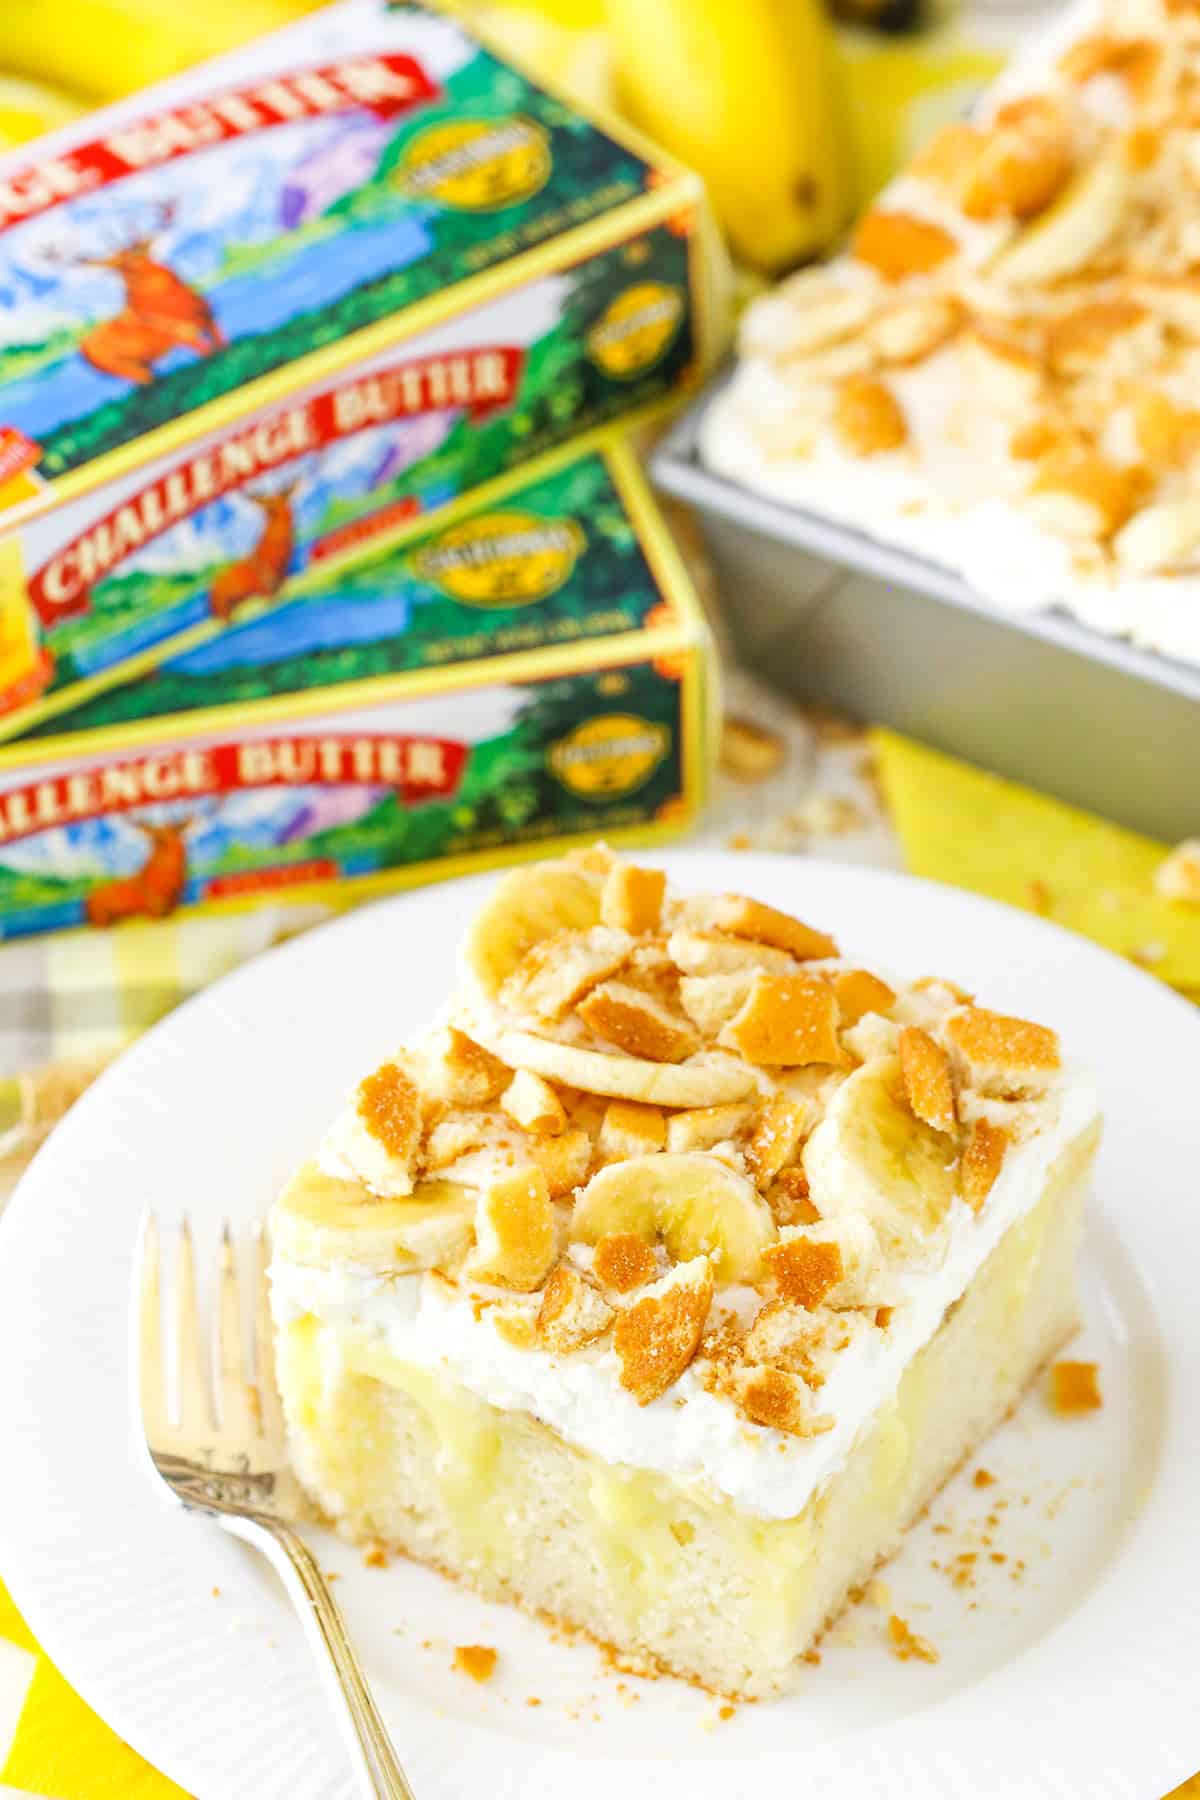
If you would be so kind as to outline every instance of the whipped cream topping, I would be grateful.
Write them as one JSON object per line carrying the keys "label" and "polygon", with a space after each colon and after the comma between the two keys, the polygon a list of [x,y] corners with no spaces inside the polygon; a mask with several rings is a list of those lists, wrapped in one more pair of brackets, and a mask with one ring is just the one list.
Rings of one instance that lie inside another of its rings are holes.
{"label": "whipped cream topping", "polygon": [[908,418],[910,441],[904,450],[866,460],[847,455],[826,432],[803,459],[778,453],[760,431],[763,421],[787,417],[788,391],[762,359],[747,360],[705,413],[700,436],[701,457],[715,472],[784,504],[824,515],[883,543],[901,548],[962,576],[978,595],[1004,611],[1020,615],[1062,606],[1091,628],[1189,663],[1200,663],[1200,579],[1175,575],[1137,575],[1096,559],[1090,568],[1078,544],[1047,530],[1015,503],[1028,474],[989,433],[974,432],[966,443],[949,418],[962,392],[962,368],[953,357],[940,355],[893,376],[892,384]]}
{"label": "whipped cream topping", "polygon": [[[271,1271],[273,1309],[280,1326],[309,1313],[329,1327],[359,1334],[397,1360],[442,1375],[501,1411],[528,1412],[575,1445],[609,1463],[690,1481],[764,1519],[794,1518],[841,1467],[880,1408],[893,1396],[908,1364],[937,1331],[948,1308],[959,1299],[1006,1232],[1038,1202],[1055,1159],[1099,1117],[1096,1093],[1085,1075],[1065,1070],[1038,1108],[1039,1129],[1009,1151],[994,1187],[978,1216],[957,1199],[949,1216],[946,1255],[937,1270],[901,1273],[896,1279],[897,1307],[887,1330],[860,1333],[834,1359],[821,1394],[821,1408],[836,1419],[832,1431],[803,1439],[751,1423],[726,1400],[707,1391],[690,1368],[666,1394],[642,1407],[620,1385],[617,1358],[608,1346],[561,1355],[506,1343],[471,1293],[427,1275],[377,1277],[349,1267],[318,1269],[276,1258]],[[725,1288],[720,1300],[736,1305],[737,1291]]]}

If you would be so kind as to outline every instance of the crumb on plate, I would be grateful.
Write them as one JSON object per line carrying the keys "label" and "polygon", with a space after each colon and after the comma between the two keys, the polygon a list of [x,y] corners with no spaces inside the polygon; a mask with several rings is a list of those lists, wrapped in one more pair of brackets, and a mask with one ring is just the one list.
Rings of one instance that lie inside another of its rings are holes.
{"label": "crumb on plate", "polygon": [[893,1613],[888,1620],[888,1632],[889,1646],[896,1657],[902,1661],[916,1659],[929,1663],[939,1662],[939,1652],[928,1639],[912,1632],[907,1622]]}
{"label": "crumb on plate", "polygon": [[480,1684],[492,1679],[498,1661],[498,1652],[492,1647],[474,1644],[456,1646],[454,1654],[454,1668]]}
{"label": "crumb on plate", "polygon": [[1098,1365],[1093,1362],[1064,1360],[1055,1364],[1051,1371],[1051,1403],[1054,1411],[1063,1416],[1099,1409],[1103,1404],[1098,1382]]}

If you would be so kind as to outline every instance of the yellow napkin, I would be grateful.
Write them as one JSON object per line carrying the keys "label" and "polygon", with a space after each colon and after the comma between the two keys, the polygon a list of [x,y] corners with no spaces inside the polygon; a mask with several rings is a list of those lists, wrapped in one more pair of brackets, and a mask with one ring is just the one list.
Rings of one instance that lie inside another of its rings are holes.
{"label": "yellow napkin", "polygon": [[[0,1766],[0,1783],[53,1800],[188,1800],[183,1790],[156,1771],[117,1737],[77,1696],[40,1651],[0,1583],[0,1653],[23,1654],[29,1661],[29,1679],[15,1735]],[[0,1757],[7,1747],[0,1741]]]}
{"label": "yellow napkin", "polygon": [[1154,891],[1153,876],[1168,847],[881,728],[872,734],[880,776],[908,869],[913,873],[969,889],[1039,913],[1136,962],[1193,998],[1200,999],[1200,908],[1161,899]]}

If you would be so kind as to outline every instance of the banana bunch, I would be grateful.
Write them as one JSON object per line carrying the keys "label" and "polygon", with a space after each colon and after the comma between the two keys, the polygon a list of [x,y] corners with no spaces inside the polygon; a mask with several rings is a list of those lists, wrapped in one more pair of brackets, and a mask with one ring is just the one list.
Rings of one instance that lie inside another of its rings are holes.
{"label": "banana bunch", "polygon": [[[277,29],[319,4],[321,0],[205,0],[202,6],[170,4],[168,0],[4,0],[0,8],[0,70],[70,91],[94,106],[174,75],[192,64]],[[61,120],[48,118],[36,128],[43,131]],[[3,129],[3,92],[0,88],[0,133]]]}
{"label": "banana bunch", "polygon": [[[72,96],[38,81],[0,74],[0,151],[19,144],[68,122],[82,111],[82,104]],[[3,30],[3,20],[0,19],[0,34]]]}
{"label": "banana bunch", "polygon": [[[662,146],[704,176],[718,217],[735,252],[750,268],[772,274],[828,249],[843,232],[852,202],[849,162],[841,128],[834,40],[819,0],[659,0],[599,0],[443,0],[535,74],[589,107],[622,110]],[[0,7],[0,71],[75,94],[86,104],[111,100],[288,23],[323,0],[208,0],[197,9],[157,0],[5,0]],[[32,125],[6,116],[7,98],[0,86],[0,147],[62,122],[52,104],[33,106]]]}
{"label": "banana bunch", "polygon": [[820,0],[630,0],[607,0],[607,16],[616,54],[618,102],[631,120],[662,146],[704,176],[712,204],[736,256],[755,269],[775,274],[831,248],[843,234],[853,202],[849,154],[843,130],[836,45]]}
{"label": "banana bunch", "polygon": [[448,0],[513,56],[584,104],[621,111],[653,140],[704,177],[715,212],[736,255],[751,269],[773,274],[829,249],[843,233],[853,203],[849,160],[841,126],[834,38],[819,0],[679,0]]}
{"label": "banana bunch", "polygon": [[607,111],[616,106],[612,47],[603,30],[581,29],[575,17],[562,22],[544,4],[533,6],[484,1],[464,7],[470,23],[496,42],[499,48],[552,88],[558,88],[583,105]]}

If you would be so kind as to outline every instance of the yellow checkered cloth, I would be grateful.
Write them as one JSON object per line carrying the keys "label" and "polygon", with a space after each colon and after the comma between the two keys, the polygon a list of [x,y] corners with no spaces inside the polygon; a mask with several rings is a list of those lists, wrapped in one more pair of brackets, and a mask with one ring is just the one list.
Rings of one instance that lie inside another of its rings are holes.
{"label": "yellow checkered cloth", "polygon": [[251,957],[341,910],[338,906],[278,902],[254,912],[223,916],[198,915],[157,922],[131,923],[107,933],[85,930],[19,940],[0,947],[0,1209],[21,1165],[81,1089],[120,1050],[179,1003]]}
{"label": "yellow checkered cloth", "polygon": [[[1153,894],[1152,875],[1166,848],[885,731],[874,734],[878,769],[909,870],[953,883],[1050,916],[1119,952],[1149,963],[1181,989],[1200,995],[1200,910],[1170,905]],[[229,919],[201,918],[37,940],[0,949],[0,982],[9,1069],[58,1058],[55,1077],[16,1085],[26,1113],[25,1141],[36,1135],[38,1097],[48,1118],[93,1067],[185,996],[269,945],[325,917],[330,910],[281,906]],[[142,1761],[94,1715],[47,1662],[0,1586],[0,1784],[52,1800],[180,1800],[181,1790]],[[1167,1800],[1200,1800],[1200,1774]],[[62,1075],[63,1057],[76,1075]]]}

